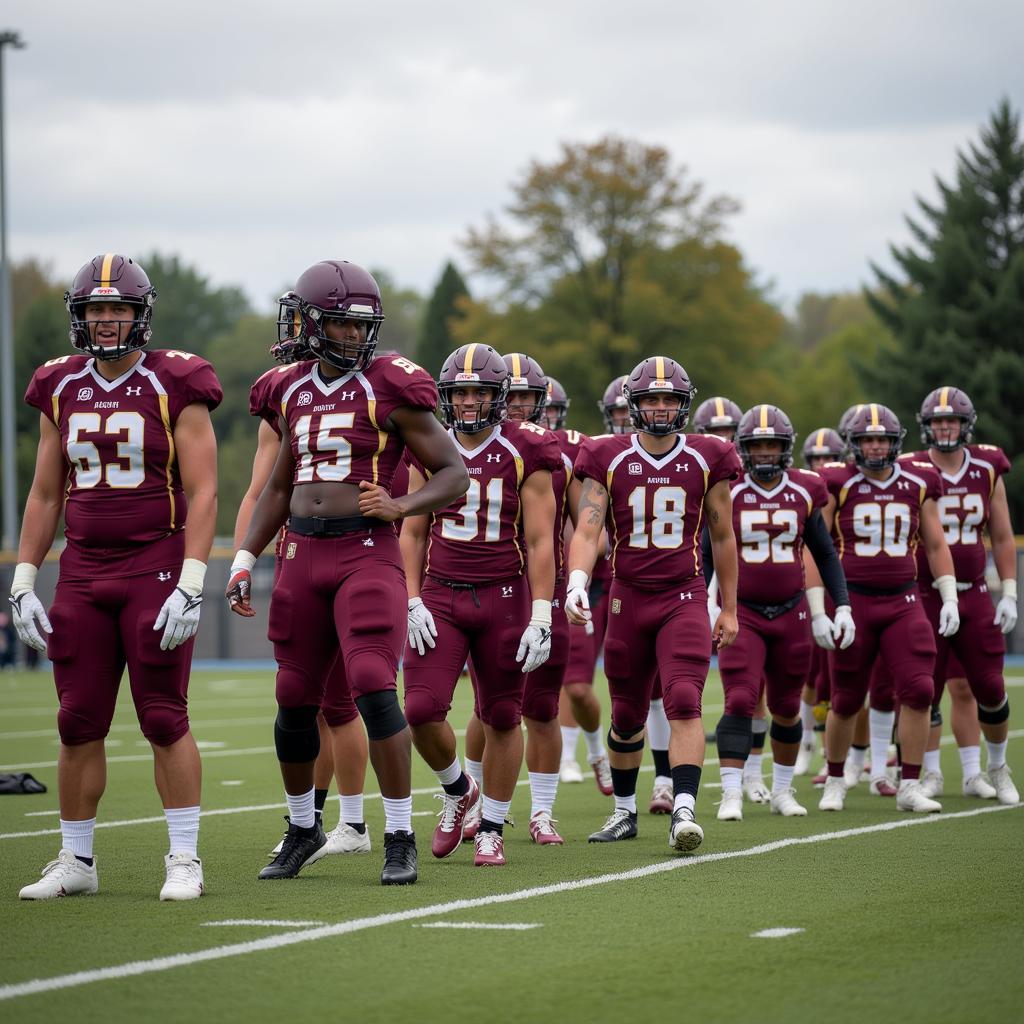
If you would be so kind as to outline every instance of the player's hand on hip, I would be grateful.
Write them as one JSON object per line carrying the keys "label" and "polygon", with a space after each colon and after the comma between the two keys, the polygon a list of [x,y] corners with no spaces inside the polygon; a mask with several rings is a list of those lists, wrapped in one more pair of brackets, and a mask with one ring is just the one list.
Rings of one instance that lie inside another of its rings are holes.
{"label": "player's hand on hip", "polygon": [[33,590],[25,590],[15,594],[11,594],[9,599],[11,605],[14,624],[18,635],[22,642],[40,652],[45,653],[47,644],[43,634],[52,634],[53,630],[42,603]]}
{"label": "player's hand on hip", "polygon": [[843,605],[837,607],[833,621],[832,635],[841,650],[845,650],[855,641],[856,629],[850,606]]}
{"label": "player's hand on hip", "polygon": [[400,507],[387,490],[379,485],[366,481],[361,481],[359,485],[360,493],[358,501],[360,512],[363,516],[377,518],[386,522],[393,522],[402,518],[402,511]]}
{"label": "player's hand on hip", "polygon": [[960,625],[960,620],[957,601],[945,601],[940,610],[938,628],[938,632],[941,637],[948,638],[956,634]]}
{"label": "player's hand on hip", "polygon": [[154,626],[155,631],[163,630],[160,645],[161,650],[172,650],[191,639],[198,630],[202,600],[202,594],[190,595],[179,587],[175,587],[162,606]]}
{"label": "player's hand on hip", "polygon": [[712,634],[712,638],[719,650],[729,646],[735,641],[739,631],[738,621],[736,613],[723,610],[719,614]]}
{"label": "player's hand on hip", "polygon": [[433,649],[436,645],[437,630],[431,613],[420,597],[415,597],[408,600],[408,639],[410,646],[414,648],[420,656],[424,655],[426,646]]}

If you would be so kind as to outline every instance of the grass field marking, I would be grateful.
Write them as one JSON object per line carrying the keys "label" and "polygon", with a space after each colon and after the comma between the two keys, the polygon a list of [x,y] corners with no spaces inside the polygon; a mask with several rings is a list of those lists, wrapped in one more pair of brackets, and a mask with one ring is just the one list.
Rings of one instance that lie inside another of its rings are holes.
{"label": "grass field marking", "polygon": [[60,813],[59,808],[54,810],[39,811],[25,812],[25,816],[32,817],[57,815]]}
{"label": "grass field marking", "polygon": [[200,927],[221,927],[250,926],[295,928],[318,927],[323,927],[326,922],[316,921],[264,920],[251,919],[230,919],[226,920],[202,922]]}
{"label": "grass field marking", "polygon": [[423,924],[413,924],[413,928],[440,929],[476,930],[493,930],[526,931],[543,927],[538,923],[493,923],[471,922],[432,922]]}
{"label": "grass field marking", "polygon": [[[266,725],[268,721],[268,716],[255,716],[246,718],[229,718],[198,721],[190,721],[190,729],[194,731],[212,730],[223,727],[247,727],[255,725]],[[21,731],[16,730],[0,732],[0,740],[18,740],[46,738],[58,739],[55,725],[49,728]],[[110,726],[110,733],[130,731],[137,733],[141,732],[137,722],[117,723]]]}
{"label": "grass field marking", "polygon": [[[228,700],[208,701],[203,700],[197,701],[203,710],[214,708],[236,709],[242,706],[258,706],[266,708],[272,713],[276,708],[273,698],[255,697],[239,697]],[[4,718],[28,716],[49,715],[56,716],[59,706],[55,703],[42,707],[10,708],[4,708]],[[262,720],[272,722],[273,717]]]}
{"label": "grass field marking", "polygon": [[777,927],[762,930],[751,934],[751,938],[764,938],[768,939],[781,938],[806,932],[804,928],[797,927],[793,928],[789,927]]}
{"label": "grass field marking", "polygon": [[[276,752],[275,745],[249,748],[220,750],[204,750],[202,757],[207,758],[253,756]],[[58,761],[53,761],[4,765],[0,765],[0,771],[18,771],[32,769],[53,768],[58,766]],[[134,763],[152,761],[152,752],[132,755],[118,755],[106,758],[107,764],[120,763]]]}
{"label": "grass field marking", "polygon": [[261,952],[419,919],[577,891],[614,883],[632,881],[664,873],[732,859],[761,856],[791,847],[818,844],[901,829],[932,825],[1020,809],[1024,804],[983,807],[968,811],[897,819],[873,825],[774,841],[743,849],[671,859],[625,871],[566,881],[516,891],[398,911],[189,953],[179,954],[0,986],[0,1001],[57,990],[74,988],[104,980],[117,980]]}

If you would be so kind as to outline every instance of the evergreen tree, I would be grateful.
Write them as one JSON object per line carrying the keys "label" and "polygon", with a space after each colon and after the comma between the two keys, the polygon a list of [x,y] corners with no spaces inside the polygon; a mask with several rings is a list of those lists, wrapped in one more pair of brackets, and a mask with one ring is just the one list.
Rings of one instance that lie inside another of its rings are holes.
{"label": "evergreen tree", "polygon": [[[1001,445],[1012,460],[1024,458],[1024,421],[1016,414],[1024,389],[1024,152],[1019,115],[1004,98],[981,131],[979,140],[958,153],[955,185],[937,181],[941,199],[935,206],[917,198],[921,219],[906,218],[917,245],[890,249],[904,279],[871,266],[882,286],[878,294],[866,293],[868,302],[897,339],[896,351],[878,363],[859,362],[858,368],[871,395],[892,406],[908,430],[908,443],[916,443],[915,415],[924,396],[935,387],[948,384],[960,387],[972,398],[979,413],[976,440]],[[1014,523],[1019,530],[1024,522],[1024,470],[1017,468],[1006,481]]]}
{"label": "evergreen tree", "polygon": [[469,297],[469,292],[464,280],[453,263],[448,261],[430,299],[424,317],[416,349],[416,361],[434,376],[438,374],[445,358],[458,344],[452,337],[452,321],[464,318],[461,301]]}

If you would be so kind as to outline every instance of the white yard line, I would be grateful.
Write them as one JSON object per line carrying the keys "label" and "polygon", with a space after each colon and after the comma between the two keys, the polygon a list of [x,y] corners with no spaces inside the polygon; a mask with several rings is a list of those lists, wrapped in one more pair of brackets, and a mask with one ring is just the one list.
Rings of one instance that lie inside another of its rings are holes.
{"label": "white yard line", "polygon": [[227,920],[202,922],[200,926],[205,927],[236,927],[234,926],[290,928],[323,927],[325,923],[320,921],[261,920],[253,919],[231,919]]}
{"label": "white yard line", "polygon": [[[260,755],[275,752],[275,745],[248,748],[220,750],[205,750],[202,755],[204,759],[222,757],[236,757]],[[0,771],[15,771],[57,767],[58,761],[53,761],[0,765]],[[152,761],[152,752],[142,754],[130,755],[118,755],[106,758],[107,764],[120,763],[139,763]]]}
{"label": "white yard line", "polygon": [[777,927],[762,930],[751,934],[751,938],[781,938],[805,932],[805,928],[800,928]]}
{"label": "white yard line", "polygon": [[[193,732],[212,731],[222,728],[247,727],[257,725],[266,725],[269,730],[272,725],[272,718],[265,715],[245,718],[229,718],[200,721],[190,721],[190,728]],[[25,731],[12,731],[0,732],[0,740],[12,740],[46,738],[57,739],[56,726],[50,728]],[[111,733],[124,731],[140,733],[138,722],[113,724],[110,729]]]}
{"label": "white yard line", "polygon": [[419,928],[469,930],[492,930],[527,931],[542,927],[539,923],[488,923],[466,922],[433,922],[424,924],[415,924],[411,927]]}
{"label": "white yard line", "polygon": [[700,865],[742,858],[756,857],[793,847],[818,844],[914,827],[937,827],[942,824],[983,815],[1018,810],[1024,805],[997,805],[963,812],[902,818],[873,825],[775,841],[743,849],[668,860],[626,871],[567,881],[473,899],[460,900],[361,918],[330,925],[202,950],[0,986],[0,1001],[52,991],[74,988],[100,981],[120,979],[188,967],[201,963],[231,958],[354,933],[398,923],[572,892],[615,883],[632,881],[678,870],[691,869]]}

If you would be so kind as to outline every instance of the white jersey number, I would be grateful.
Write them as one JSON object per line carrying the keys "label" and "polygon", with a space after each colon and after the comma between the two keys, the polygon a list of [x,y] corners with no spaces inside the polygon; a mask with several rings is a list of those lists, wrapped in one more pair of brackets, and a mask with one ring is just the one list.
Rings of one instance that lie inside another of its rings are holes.
{"label": "white jersey number", "polygon": [[909,548],[911,517],[910,507],[906,503],[896,502],[883,505],[877,502],[865,502],[855,505],[852,515],[853,530],[858,538],[854,548],[856,555],[863,557],[873,557],[883,552],[890,557],[902,557],[908,554]]}
{"label": "white jersey number", "polygon": [[[481,490],[480,481],[471,478],[463,506],[456,514],[463,521],[459,522],[443,518],[441,534],[444,539],[456,541],[472,541],[476,539],[480,530]],[[486,508],[484,538],[484,542],[496,542],[500,539],[501,523],[501,511],[503,495],[503,479],[495,476],[487,483],[485,495]]]}
{"label": "white jersey number", "polygon": [[[751,564],[762,564],[770,560],[775,563],[791,563],[795,561],[794,547],[799,528],[798,514],[792,509],[778,509],[773,511],[757,509],[742,511],[740,515],[740,534],[741,554],[744,561]],[[770,525],[781,529],[773,538],[768,529],[760,528]]]}
{"label": "white jersey number", "polygon": [[682,487],[666,486],[657,487],[653,495],[651,520],[647,521],[647,488],[639,485],[630,493],[628,502],[632,511],[632,526],[628,546],[646,550],[650,544],[659,549],[677,549],[683,542],[686,493]]}
{"label": "white jersey number", "polygon": [[985,523],[985,512],[984,501],[981,495],[976,493],[968,493],[961,495],[944,495],[937,500],[939,516],[947,542],[951,546],[955,544],[972,545],[979,543],[979,528]]}
{"label": "white jersey number", "polygon": [[[315,480],[338,482],[345,480],[351,472],[351,444],[343,437],[334,432],[351,428],[354,424],[354,413],[335,413],[321,415],[318,430],[314,438],[311,433],[313,416],[307,415],[299,418],[295,428],[299,458],[299,466],[296,476],[296,483],[307,483]],[[314,464],[314,454],[335,452],[334,459]]]}
{"label": "white jersey number", "polygon": [[[84,489],[96,487],[104,478],[110,488],[131,489],[139,487],[145,481],[144,450],[145,420],[139,412],[122,411],[112,413],[106,418],[105,427],[100,413],[71,413],[68,422],[67,457],[74,470],[76,487]],[[116,457],[104,467],[98,448],[93,442],[82,440],[82,434],[124,435],[124,439],[116,442]]]}

